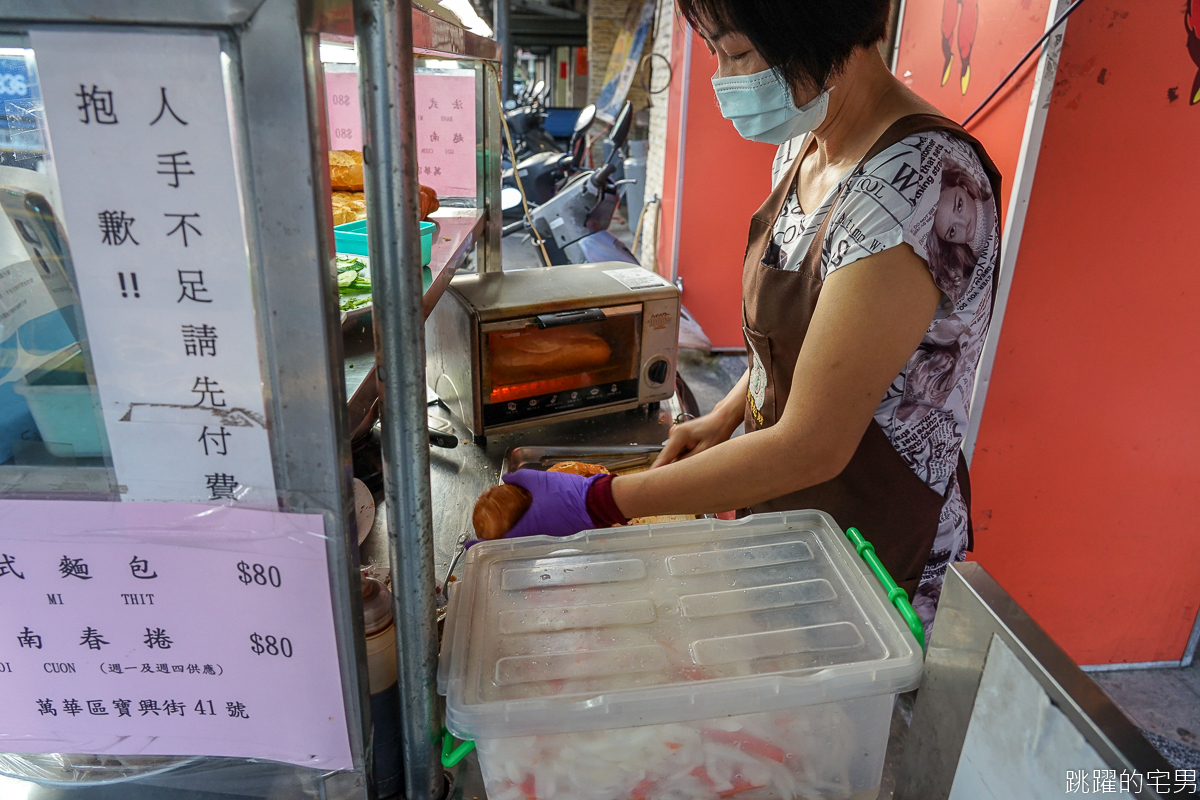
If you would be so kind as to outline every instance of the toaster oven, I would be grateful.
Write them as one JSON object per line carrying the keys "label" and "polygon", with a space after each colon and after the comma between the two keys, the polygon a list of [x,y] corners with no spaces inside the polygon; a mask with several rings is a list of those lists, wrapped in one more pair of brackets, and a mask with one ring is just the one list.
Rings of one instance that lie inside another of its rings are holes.
{"label": "toaster oven", "polygon": [[432,390],[479,437],[566,419],[624,410],[669,398],[674,391],[680,303],[677,288],[653,272],[626,263],[610,262],[456,276],[426,323],[427,379]]}

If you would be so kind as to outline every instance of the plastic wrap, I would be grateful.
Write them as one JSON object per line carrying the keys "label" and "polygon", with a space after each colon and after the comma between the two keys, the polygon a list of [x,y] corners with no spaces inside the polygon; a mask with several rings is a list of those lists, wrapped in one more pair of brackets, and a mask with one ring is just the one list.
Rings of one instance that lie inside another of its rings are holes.
{"label": "plastic wrap", "polygon": [[361,776],[353,773],[301,768],[269,761],[202,757],[170,758],[127,756],[44,754],[36,755],[6,754],[0,754],[0,774],[46,787],[75,789],[136,783],[140,791],[139,797],[154,796],[156,791],[182,790],[190,794],[198,791],[252,798],[273,798],[285,796],[290,800],[355,800],[362,797]]}

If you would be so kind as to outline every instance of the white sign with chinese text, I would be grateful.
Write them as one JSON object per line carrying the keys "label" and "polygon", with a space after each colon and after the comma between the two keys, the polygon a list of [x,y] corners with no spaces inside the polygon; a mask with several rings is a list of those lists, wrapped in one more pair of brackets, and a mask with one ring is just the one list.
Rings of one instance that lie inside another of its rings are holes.
{"label": "white sign with chinese text", "polygon": [[0,695],[0,751],[165,755],[206,755],[269,759],[331,770],[352,769],[334,629],[322,516],[183,504],[0,500]]}
{"label": "white sign with chinese text", "polygon": [[276,499],[242,205],[235,162],[223,57],[216,35],[45,31],[31,32],[67,230],[113,462],[124,500],[235,501],[274,508]]}

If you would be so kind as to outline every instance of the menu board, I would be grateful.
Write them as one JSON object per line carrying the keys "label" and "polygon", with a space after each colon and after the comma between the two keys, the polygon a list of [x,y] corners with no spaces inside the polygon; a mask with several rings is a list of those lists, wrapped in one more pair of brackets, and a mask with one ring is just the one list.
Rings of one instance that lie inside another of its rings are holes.
{"label": "menu board", "polygon": [[242,202],[234,153],[235,137],[219,40],[215,34],[33,30],[31,34],[52,145],[52,155],[112,460],[124,500],[238,503],[277,507]]}
{"label": "menu board", "polygon": [[206,755],[270,759],[325,769],[352,769],[335,638],[322,516],[182,504],[57,501],[0,501],[0,674],[0,751],[26,753],[56,752],[125,755]]}

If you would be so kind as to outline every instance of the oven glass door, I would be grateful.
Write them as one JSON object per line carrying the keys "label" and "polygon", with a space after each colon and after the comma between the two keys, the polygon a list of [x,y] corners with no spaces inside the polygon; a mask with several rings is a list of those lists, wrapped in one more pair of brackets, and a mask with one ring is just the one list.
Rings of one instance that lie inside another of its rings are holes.
{"label": "oven glass door", "polygon": [[484,424],[494,426],[581,408],[621,402],[638,396],[642,319],[641,304],[578,312],[585,321],[562,324],[556,319],[535,318],[504,321],[483,326],[482,383]]}

